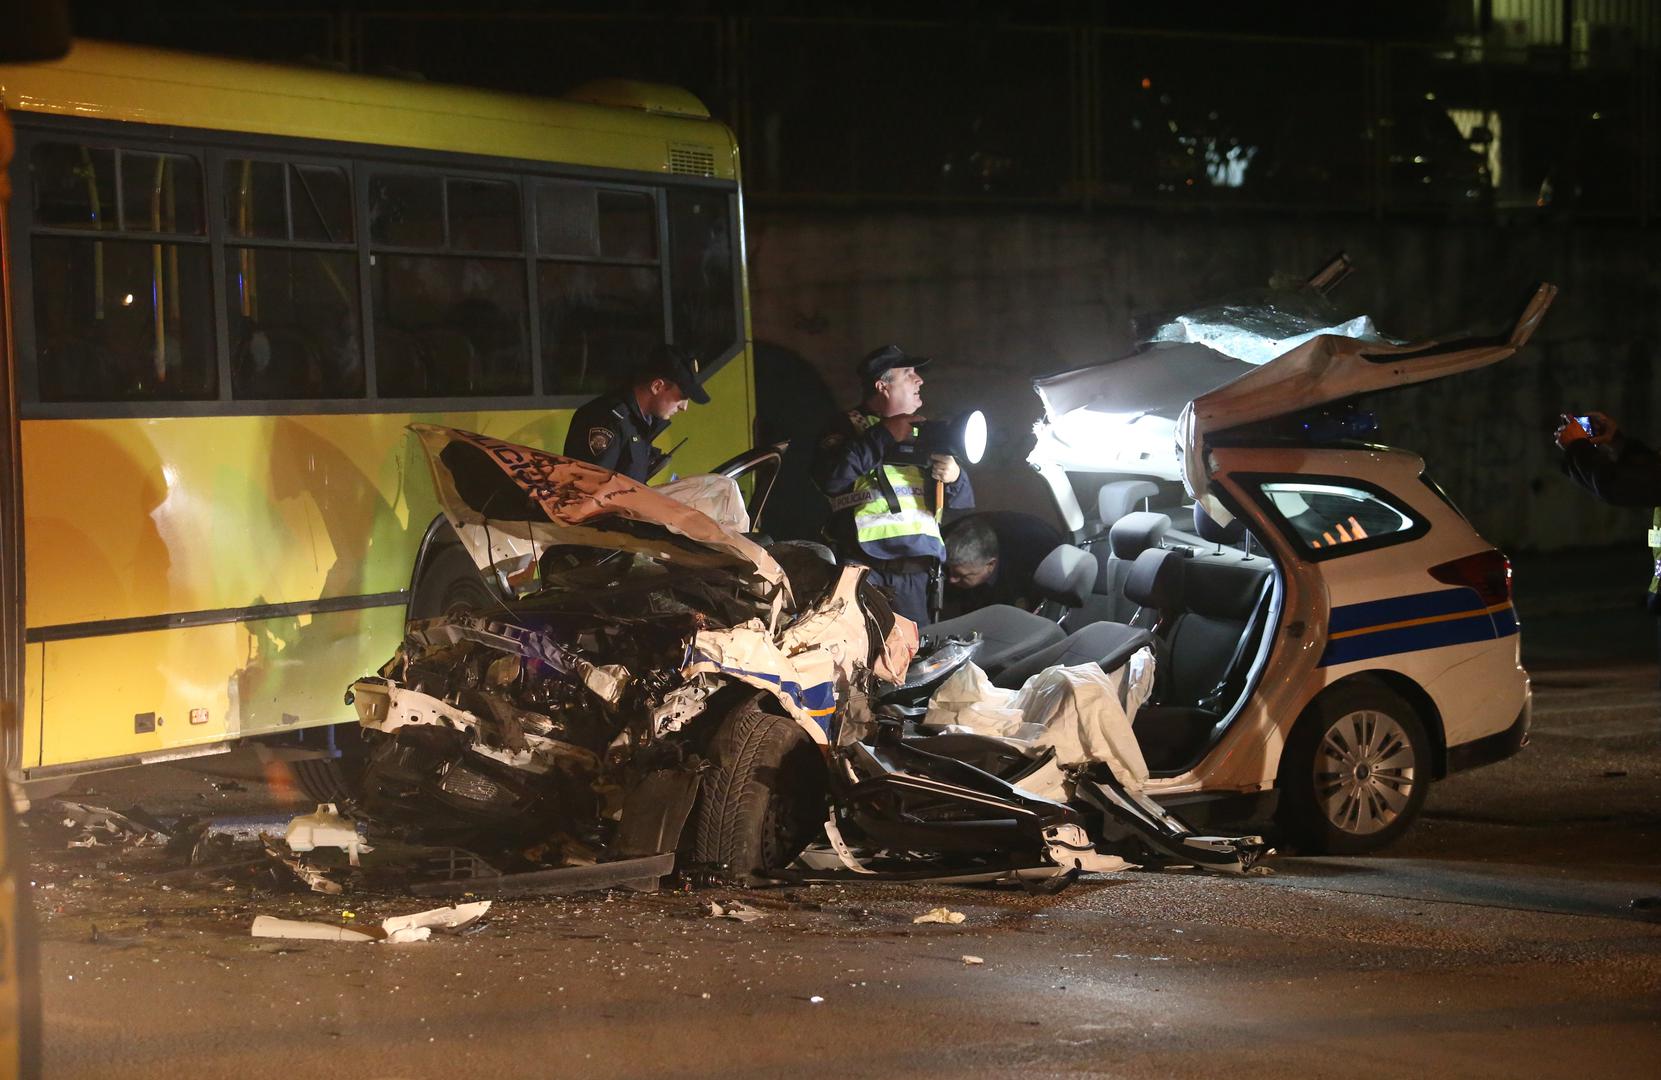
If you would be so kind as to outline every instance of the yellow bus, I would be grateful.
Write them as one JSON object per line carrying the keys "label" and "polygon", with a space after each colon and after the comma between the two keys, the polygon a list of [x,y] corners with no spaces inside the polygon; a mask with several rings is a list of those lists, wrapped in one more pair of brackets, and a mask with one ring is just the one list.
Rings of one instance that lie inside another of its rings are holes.
{"label": "yellow bus", "polygon": [[6,694],[23,704],[5,732],[7,763],[28,780],[214,752],[241,740],[352,720],[342,689],[388,656],[408,615],[432,614],[480,581],[438,515],[427,470],[404,426],[418,420],[558,450],[573,409],[621,374],[654,343],[675,342],[699,354],[713,403],[681,416],[664,439],[687,440],[674,461],[679,472],[700,471],[748,448],[754,411],[737,149],[731,132],[685,91],[611,80],[550,100],[80,41],[59,61],[0,67],[0,100],[15,130],[11,201],[0,221],[4,276],[0,353],[4,358],[0,591]]}

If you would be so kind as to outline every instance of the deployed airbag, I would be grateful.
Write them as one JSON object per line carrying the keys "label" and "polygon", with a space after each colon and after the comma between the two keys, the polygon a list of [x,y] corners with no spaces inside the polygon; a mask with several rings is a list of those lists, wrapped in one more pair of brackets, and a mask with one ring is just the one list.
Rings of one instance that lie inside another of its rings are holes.
{"label": "deployed airbag", "polygon": [[1053,747],[1057,766],[1103,763],[1126,789],[1139,792],[1148,779],[1148,770],[1132,730],[1133,717],[1152,691],[1155,659],[1150,648],[1138,650],[1125,665],[1110,673],[1093,663],[1069,667],[1051,667],[1031,677],[1018,691],[995,687],[977,665],[969,662],[947,679],[931,698],[923,723],[948,730],[963,730],[1004,738],[1035,754]]}

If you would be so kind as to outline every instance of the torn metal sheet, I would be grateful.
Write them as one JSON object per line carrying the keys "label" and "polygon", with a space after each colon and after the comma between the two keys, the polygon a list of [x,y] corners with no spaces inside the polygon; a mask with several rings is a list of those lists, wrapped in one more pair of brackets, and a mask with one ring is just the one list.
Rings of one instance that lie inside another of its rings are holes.
{"label": "torn metal sheet", "polygon": [[1249,300],[1217,304],[1179,315],[1158,327],[1148,338],[1149,342],[1197,343],[1226,356],[1254,365],[1262,365],[1317,336],[1327,334],[1381,343],[1385,343],[1369,316],[1363,315],[1334,323],[1329,311],[1299,304],[1271,294]]}

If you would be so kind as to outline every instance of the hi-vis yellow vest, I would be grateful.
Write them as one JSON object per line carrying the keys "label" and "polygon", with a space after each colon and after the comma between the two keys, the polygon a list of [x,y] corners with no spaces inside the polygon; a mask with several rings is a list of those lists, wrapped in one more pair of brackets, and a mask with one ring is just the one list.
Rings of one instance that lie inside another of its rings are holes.
{"label": "hi-vis yellow vest", "polygon": [[[861,551],[875,560],[920,557],[944,560],[945,549],[936,518],[928,503],[929,489],[933,482],[922,466],[885,463],[877,469],[859,476],[848,494],[833,500],[833,509],[844,509],[852,505],[856,540]],[[882,421],[879,417],[864,414],[858,421],[866,430]]]}

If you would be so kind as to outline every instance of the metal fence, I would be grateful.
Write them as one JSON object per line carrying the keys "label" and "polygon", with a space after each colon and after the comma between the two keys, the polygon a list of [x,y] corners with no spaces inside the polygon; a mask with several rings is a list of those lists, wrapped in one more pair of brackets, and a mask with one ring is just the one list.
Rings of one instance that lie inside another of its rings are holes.
{"label": "metal fence", "polygon": [[116,36],[218,53],[287,60],[548,95],[597,77],[622,76],[678,84],[696,93],[740,135],[751,198],[782,203],[1002,204],[1090,208],[1120,206],[1453,216],[1462,219],[1562,217],[1651,221],[1661,208],[1656,55],[1648,36],[1568,32],[1568,44],[1513,41],[1496,34],[1444,46],[986,24],[729,17],[389,11],[333,13],[275,11],[155,17],[109,28]]}

